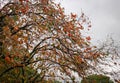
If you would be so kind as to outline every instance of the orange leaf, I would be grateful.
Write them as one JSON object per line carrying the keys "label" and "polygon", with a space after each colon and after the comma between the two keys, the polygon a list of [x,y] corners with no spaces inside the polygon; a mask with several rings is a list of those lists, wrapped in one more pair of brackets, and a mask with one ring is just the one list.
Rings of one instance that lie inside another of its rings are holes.
{"label": "orange leaf", "polygon": [[9,63],[11,62],[11,60],[9,56],[6,56],[5,59],[6,62]]}
{"label": "orange leaf", "polygon": [[71,17],[74,18],[78,17],[77,16],[76,14],[72,14],[71,12]]}
{"label": "orange leaf", "polygon": [[17,41],[18,40],[18,36],[16,34],[15,36],[14,34],[13,39]]}
{"label": "orange leaf", "polygon": [[26,9],[24,8],[21,9],[22,13],[26,14],[24,13],[26,13]]}
{"label": "orange leaf", "polygon": [[89,48],[86,48],[86,51],[91,50],[90,46]]}
{"label": "orange leaf", "polygon": [[19,0],[21,2],[24,0]]}
{"label": "orange leaf", "polygon": [[69,35],[67,36],[72,37],[72,34],[70,33],[67,34]]}
{"label": "orange leaf", "polygon": [[91,26],[92,25],[88,25],[89,29]]}
{"label": "orange leaf", "polygon": [[17,31],[18,29],[17,25],[16,27],[15,25],[14,30]]}
{"label": "orange leaf", "polygon": [[89,36],[85,38],[88,40],[91,40],[91,37]]}

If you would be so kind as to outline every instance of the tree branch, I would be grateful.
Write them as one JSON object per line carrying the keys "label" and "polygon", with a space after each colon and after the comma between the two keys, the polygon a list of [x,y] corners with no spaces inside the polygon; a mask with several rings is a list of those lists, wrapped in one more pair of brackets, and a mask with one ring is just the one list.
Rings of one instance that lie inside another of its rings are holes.
{"label": "tree branch", "polygon": [[16,66],[14,66],[7,69],[0,74],[0,78],[1,77],[6,73],[12,70],[13,69],[21,67],[24,67],[21,65],[22,66],[18,65]]}

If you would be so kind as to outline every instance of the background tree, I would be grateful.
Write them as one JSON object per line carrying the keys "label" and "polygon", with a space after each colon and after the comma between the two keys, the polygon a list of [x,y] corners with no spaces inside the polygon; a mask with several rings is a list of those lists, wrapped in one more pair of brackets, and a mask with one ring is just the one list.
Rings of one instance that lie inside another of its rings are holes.
{"label": "background tree", "polygon": [[110,80],[110,77],[102,75],[93,74],[93,75],[88,76],[83,79],[82,79],[81,83],[112,83],[114,82]]}
{"label": "background tree", "polygon": [[113,80],[119,83],[120,77],[120,69],[119,71],[120,67],[120,60],[119,62],[120,56],[120,46],[119,41],[114,40],[114,38],[110,36],[108,36],[108,37],[104,42],[100,42],[99,46],[98,46],[100,50],[100,51],[104,52],[104,55],[106,56],[99,58],[97,63],[98,63],[96,67],[96,69],[98,70],[98,74],[99,73],[110,76],[112,80]]}
{"label": "background tree", "polygon": [[96,46],[92,46],[90,43],[91,38],[89,37],[91,36],[86,36],[82,35],[81,31],[84,30],[83,24],[84,25],[88,25],[85,27],[89,30],[91,26],[91,25],[88,18],[82,13],[78,20],[77,19],[77,15],[72,13],[68,16],[64,14],[64,10],[60,6],[60,4],[55,4],[53,0],[9,0],[0,10],[0,64],[1,68],[0,75],[0,79],[7,77],[11,80],[17,80],[19,79],[21,83],[28,82],[41,82],[45,80],[56,80],[54,79],[62,80],[60,79],[66,80],[66,78],[71,79],[74,83],[75,79],[75,75],[74,72],[76,72],[77,73],[79,77],[84,77],[86,74],[87,69],[92,66],[88,63],[92,60],[97,60],[95,59],[101,55],[102,55],[99,50],[97,50]]}

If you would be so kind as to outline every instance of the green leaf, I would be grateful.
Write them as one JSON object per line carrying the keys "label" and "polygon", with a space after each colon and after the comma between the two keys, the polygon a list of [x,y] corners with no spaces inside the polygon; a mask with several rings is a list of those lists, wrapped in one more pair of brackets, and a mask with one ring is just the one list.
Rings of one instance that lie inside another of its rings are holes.
{"label": "green leaf", "polygon": [[18,16],[16,15],[13,16],[14,21],[17,21],[18,20]]}

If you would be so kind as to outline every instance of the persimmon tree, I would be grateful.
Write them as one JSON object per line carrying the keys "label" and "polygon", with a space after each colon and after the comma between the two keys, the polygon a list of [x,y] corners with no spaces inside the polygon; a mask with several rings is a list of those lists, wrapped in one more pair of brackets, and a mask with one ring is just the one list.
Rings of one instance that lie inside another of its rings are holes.
{"label": "persimmon tree", "polygon": [[[74,83],[75,79],[75,75],[74,72],[76,72],[77,73],[79,77],[84,77],[86,74],[87,69],[92,66],[88,63],[92,60],[94,60],[102,54],[96,48],[96,46],[92,46],[90,42],[91,38],[90,36],[84,36],[81,32],[82,30],[87,29],[89,30],[91,27],[91,25],[87,17],[82,13],[78,20],[78,18],[76,14],[71,13],[70,15],[65,15],[64,13],[64,9],[59,5],[61,4],[57,4],[52,0],[9,0],[0,10],[0,68],[1,66],[0,73],[0,78],[2,79],[6,77],[10,78],[9,79],[8,81],[17,79],[16,81],[21,80],[19,81],[23,83],[26,82],[41,82],[48,79],[53,80],[57,79],[61,79],[66,80],[66,78],[71,79]],[[82,26],[87,25],[86,28]]]}

